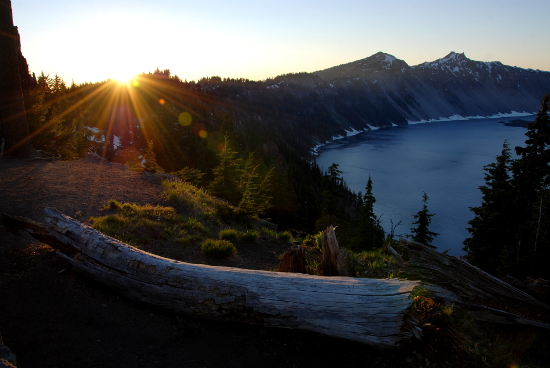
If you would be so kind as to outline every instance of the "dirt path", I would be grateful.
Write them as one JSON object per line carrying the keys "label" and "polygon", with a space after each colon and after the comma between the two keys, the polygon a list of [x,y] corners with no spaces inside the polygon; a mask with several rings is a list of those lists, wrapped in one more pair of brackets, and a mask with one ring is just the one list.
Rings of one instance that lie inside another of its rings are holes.
{"label": "dirt path", "polygon": [[[14,236],[0,228],[0,327],[5,344],[16,354],[19,368],[48,367],[251,367],[359,367],[371,366],[384,367],[401,366],[396,352],[383,353],[358,344],[292,331],[190,319],[132,302],[93,282],[74,274],[66,263],[56,257],[52,249],[35,241],[28,236]],[[138,174],[122,166],[91,159],[68,162],[30,162],[0,159],[0,211],[43,221],[42,212],[44,207],[53,207],[73,217],[80,211],[83,219],[100,214],[101,205],[110,199],[138,203],[162,203],[161,190],[152,177]]]}

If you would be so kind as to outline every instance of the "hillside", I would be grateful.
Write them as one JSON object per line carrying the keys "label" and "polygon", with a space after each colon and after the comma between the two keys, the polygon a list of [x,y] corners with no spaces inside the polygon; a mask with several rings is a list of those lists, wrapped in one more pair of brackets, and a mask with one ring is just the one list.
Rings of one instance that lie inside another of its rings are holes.
{"label": "hillside", "polygon": [[[92,281],[76,274],[56,255],[54,250],[28,237],[14,236],[3,229],[0,233],[0,269],[2,273],[0,284],[0,323],[3,341],[17,356],[19,367],[26,368],[50,366],[60,367],[181,367],[183,363],[187,367],[309,367],[334,366],[362,367],[371,363],[381,367],[396,367],[406,365],[419,366],[425,364],[424,355],[433,361],[448,360],[449,355],[465,358],[457,367],[472,366],[475,362],[444,342],[441,346],[447,353],[436,356],[418,343],[400,351],[384,352],[355,343],[300,332],[256,327],[233,323],[204,321],[149,307],[130,301]],[[0,202],[3,211],[43,221],[42,212],[45,206],[55,207],[84,221],[90,216],[103,214],[102,204],[110,198],[144,204],[163,204],[158,181],[126,169],[121,165],[81,160],[69,162],[37,163],[13,160],[0,160],[1,188],[3,195]],[[225,263],[230,266],[249,267],[243,256],[257,262],[268,252],[273,260],[283,249],[274,244],[259,245],[255,252],[244,252]],[[338,351],[327,356],[326,351]]]}
{"label": "hillside", "polygon": [[[328,360],[323,351],[336,348],[344,355],[327,358],[335,365],[342,362],[351,367],[360,367],[367,361],[379,362],[388,360],[388,355],[359,345],[301,333],[265,329],[238,324],[202,321],[147,307],[127,300],[91,281],[73,273],[66,263],[55,255],[54,250],[27,237],[16,237],[2,228],[0,232],[0,323],[3,341],[17,356],[19,368],[52,366],[59,367],[182,367],[268,367],[308,367],[321,366]],[[164,204],[159,181],[129,170],[122,165],[86,160],[47,163],[10,160],[0,160],[0,206],[2,211],[43,221],[43,207],[50,206],[83,220],[103,214],[102,205],[111,198],[121,201],[145,204]],[[248,260],[258,263],[268,256],[276,265],[278,253],[285,251],[273,246],[266,248],[260,245],[253,254],[248,254]],[[224,264],[229,266],[254,267],[243,259],[248,252],[244,251]],[[380,366],[391,366],[388,362]]]}

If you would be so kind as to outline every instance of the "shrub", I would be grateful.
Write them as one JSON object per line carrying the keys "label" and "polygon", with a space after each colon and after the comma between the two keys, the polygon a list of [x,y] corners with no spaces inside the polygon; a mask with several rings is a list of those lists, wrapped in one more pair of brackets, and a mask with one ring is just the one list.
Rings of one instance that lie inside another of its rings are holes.
{"label": "shrub", "polygon": [[239,233],[239,240],[243,241],[244,242],[253,242],[257,240],[259,236],[259,232],[257,231],[251,230],[247,230],[247,231]]}
{"label": "shrub", "polygon": [[380,272],[384,269],[385,265],[384,260],[373,260],[375,261],[368,262],[367,265],[370,271],[375,273]]}
{"label": "shrub", "polygon": [[267,227],[263,227],[262,229],[262,233],[266,236],[273,237],[277,237],[277,233],[276,231],[271,229]]}
{"label": "shrub", "polygon": [[198,169],[189,167],[185,167],[179,171],[173,172],[171,174],[176,176],[182,180],[191,184],[198,187],[202,184],[202,178],[205,174]]}
{"label": "shrub", "polygon": [[281,241],[286,242],[290,241],[292,239],[292,235],[289,231],[285,231],[277,234],[277,238]]}
{"label": "shrub", "polygon": [[224,229],[219,232],[219,238],[223,240],[227,240],[233,243],[234,243],[237,241],[238,237],[238,233],[236,230],[232,229]]}
{"label": "shrub", "polygon": [[121,207],[121,203],[113,199],[112,199],[108,201],[106,205],[103,206],[104,209],[109,210],[116,210],[120,208]]}
{"label": "shrub", "polygon": [[201,251],[206,255],[215,258],[225,258],[230,256],[236,252],[236,247],[229,241],[225,240],[221,240],[207,239],[201,243]]}
{"label": "shrub", "polygon": [[322,248],[321,237],[323,232],[322,231],[315,235],[309,234],[308,233],[305,239],[303,240],[302,245],[313,247],[315,247],[320,250],[322,250]]}

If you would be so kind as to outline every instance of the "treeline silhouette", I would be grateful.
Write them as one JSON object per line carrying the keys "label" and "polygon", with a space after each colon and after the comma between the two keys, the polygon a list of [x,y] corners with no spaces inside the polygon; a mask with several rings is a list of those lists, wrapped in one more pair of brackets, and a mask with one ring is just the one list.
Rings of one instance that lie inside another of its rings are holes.
{"label": "treeline silhouette", "polygon": [[[157,70],[152,73],[144,73],[126,85],[111,81],[67,85],[58,75],[50,76],[43,73],[35,78],[36,82],[25,95],[28,121],[34,146],[62,159],[75,159],[89,153],[99,155],[111,161],[140,166],[148,148],[153,151],[158,166],[167,172],[193,169],[200,173],[197,184],[206,187],[214,180],[214,170],[220,163],[219,155],[227,138],[231,141],[238,159],[244,163],[251,153],[257,161],[261,174],[272,171],[271,206],[262,214],[284,229],[295,229],[309,233],[321,230],[330,225],[338,226],[339,236],[344,244],[355,236],[362,203],[361,194],[352,193],[340,176],[337,180],[319,168],[311,154],[311,132],[321,134],[323,117],[299,104],[295,96],[278,96],[279,102],[275,101],[263,82],[254,82],[244,79],[224,79],[213,77],[194,82],[183,81],[168,70]],[[244,103],[250,98],[239,100],[239,95],[256,95],[256,104]]]}

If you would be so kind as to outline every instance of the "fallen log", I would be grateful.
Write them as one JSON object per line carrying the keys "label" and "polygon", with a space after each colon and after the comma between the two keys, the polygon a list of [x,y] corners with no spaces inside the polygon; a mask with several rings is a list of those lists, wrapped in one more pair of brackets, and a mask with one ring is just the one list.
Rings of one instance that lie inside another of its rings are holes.
{"label": "fallen log", "polygon": [[390,250],[401,269],[399,276],[404,278],[422,281],[428,295],[434,299],[443,300],[450,304],[453,303],[462,308],[468,310],[471,317],[479,321],[503,324],[511,324],[532,326],[550,329],[550,306],[509,284],[495,277],[459,258],[440,253],[422,244],[412,241],[401,239],[400,243],[404,247],[401,255],[394,250]]}
{"label": "fallen log", "polygon": [[[59,255],[83,274],[133,299],[187,315],[211,319],[237,321],[260,325],[304,330],[359,342],[381,348],[393,347],[404,338],[411,337],[414,326],[407,317],[413,300],[409,296],[412,290],[419,285],[418,281],[363,279],[344,277],[324,277],[300,274],[259,271],[185,263],[161,257],[141,251],[115,239],[111,238],[60,213],[56,209],[46,208],[45,213],[48,234],[55,238],[51,245],[60,248]],[[24,220],[5,215],[10,219],[12,228],[16,226],[27,232]],[[28,231],[32,236],[37,230]]]}

